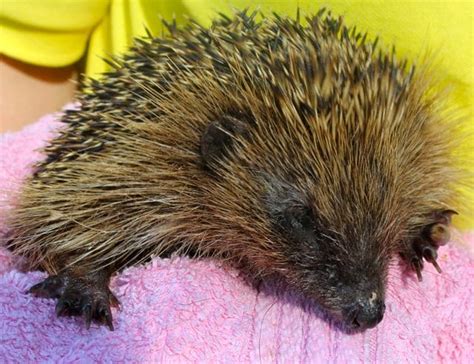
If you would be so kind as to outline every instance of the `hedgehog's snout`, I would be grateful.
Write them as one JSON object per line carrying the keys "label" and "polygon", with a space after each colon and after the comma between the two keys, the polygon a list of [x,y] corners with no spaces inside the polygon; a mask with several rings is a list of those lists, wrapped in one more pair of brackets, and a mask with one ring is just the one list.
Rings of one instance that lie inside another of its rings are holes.
{"label": "hedgehog's snout", "polygon": [[374,290],[369,296],[361,297],[355,300],[355,302],[344,310],[343,314],[346,325],[350,328],[359,330],[363,330],[375,327],[383,318],[385,310],[385,303]]}

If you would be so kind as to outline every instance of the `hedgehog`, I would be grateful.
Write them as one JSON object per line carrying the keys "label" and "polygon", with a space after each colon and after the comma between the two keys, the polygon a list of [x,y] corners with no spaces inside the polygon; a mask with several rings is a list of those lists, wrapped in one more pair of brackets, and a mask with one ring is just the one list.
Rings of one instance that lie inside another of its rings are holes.
{"label": "hedgehog", "polygon": [[166,22],[167,34],[159,38],[150,35],[137,39],[128,53],[108,60],[112,68],[99,79],[85,79],[77,96],[77,108],[66,111],[62,117],[63,128],[44,150],[46,158],[37,164],[25,183],[11,214],[8,247],[28,261],[28,269],[43,269],[49,276],[28,291],[38,297],[57,299],[56,315],[83,316],[88,329],[92,322],[114,329],[111,308],[119,304],[109,287],[110,276],[127,266],[144,263],[151,258],[179,255],[220,260],[241,270],[245,275],[259,281],[275,276],[321,308],[333,321],[353,331],[374,328],[384,316],[388,267],[399,256],[420,280],[425,261],[440,269],[436,261],[438,248],[448,242],[451,219],[459,199],[455,187],[460,175],[452,153],[456,144],[455,125],[443,111],[441,96],[432,91],[429,73],[397,58],[394,50],[388,52],[329,12],[322,10],[303,19],[241,11],[231,16],[219,15],[209,28],[192,21],[185,27]]}

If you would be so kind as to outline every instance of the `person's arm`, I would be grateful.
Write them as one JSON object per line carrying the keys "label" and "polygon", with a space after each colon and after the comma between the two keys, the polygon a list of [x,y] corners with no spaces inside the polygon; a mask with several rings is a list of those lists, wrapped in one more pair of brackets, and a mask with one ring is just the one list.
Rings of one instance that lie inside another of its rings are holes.
{"label": "person's arm", "polygon": [[58,110],[72,99],[76,86],[77,73],[75,65],[59,68],[51,68],[32,65],[21,62],[2,55],[0,58],[0,132],[19,130],[25,125],[34,121],[41,116]]}

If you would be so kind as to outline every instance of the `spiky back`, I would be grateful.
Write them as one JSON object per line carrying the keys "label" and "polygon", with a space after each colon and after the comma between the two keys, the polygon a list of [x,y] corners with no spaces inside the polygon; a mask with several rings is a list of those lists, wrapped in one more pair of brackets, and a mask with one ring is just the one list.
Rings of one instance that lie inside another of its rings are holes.
{"label": "spiky back", "polygon": [[[376,45],[330,16],[320,14],[307,20],[307,26],[286,18],[273,17],[257,22],[254,15],[240,13],[233,18],[223,16],[208,29],[193,23],[181,31],[170,25],[170,37],[137,40],[134,48],[125,57],[111,61],[116,69],[97,81],[88,81],[78,99],[80,107],[64,114],[65,129],[46,149],[47,159],[38,165],[33,178],[27,183],[18,207],[13,214],[14,248],[53,273],[66,264],[80,263],[92,267],[114,263],[123,265],[154,253],[188,249],[252,262],[258,272],[270,267],[286,269],[284,244],[271,229],[261,200],[262,184],[256,175],[271,175],[276,179],[292,182],[317,202],[321,220],[329,222],[341,234],[380,235],[382,240],[390,236],[409,233],[411,227],[422,224],[433,207],[449,205],[452,200],[453,166],[451,159],[451,128],[440,120],[435,100],[426,97],[427,86],[392,55],[376,54]],[[235,151],[222,164],[219,179],[211,178],[200,164],[199,139],[208,123],[226,114],[247,115],[253,122],[251,138],[237,138]],[[389,254],[383,247],[378,253]]]}

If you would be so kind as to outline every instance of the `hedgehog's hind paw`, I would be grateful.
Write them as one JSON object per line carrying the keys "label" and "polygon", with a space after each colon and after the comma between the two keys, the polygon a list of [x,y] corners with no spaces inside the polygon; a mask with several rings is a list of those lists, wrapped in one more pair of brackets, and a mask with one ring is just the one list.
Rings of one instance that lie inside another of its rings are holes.
{"label": "hedgehog's hind paw", "polygon": [[86,326],[89,330],[92,320],[102,325],[107,325],[110,330],[114,330],[112,315],[110,307],[114,305],[114,302],[118,302],[114,295],[108,290],[94,288],[90,289],[87,288],[83,289],[66,289],[63,295],[58,300],[56,307],[56,312],[57,316],[83,316],[85,320]]}
{"label": "hedgehog's hind paw", "polygon": [[58,275],[49,277],[42,282],[31,287],[28,292],[38,297],[59,299],[56,305],[56,312],[57,316],[83,316],[85,320],[88,329],[92,321],[102,324],[107,325],[110,330],[114,330],[112,319],[111,306],[115,307],[119,305],[119,301],[112,293],[108,287],[108,279],[98,275],[78,276],[65,273]]}
{"label": "hedgehog's hind paw", "polygon": [[432,264],[440,274],[441,273],[441,269],[437,262],[437,251],[440,246],[444,245],[449,241],[450,237],[449,224],[450,226],[452,214],[458,214],[452,210],[442,210],[434,213],[435,218],[435,222],[425,227],[421,230],[420,236],[414,239],[411,244],[408,252],[403,253],[402,256],[416,273],[419,281],[422,280],[423,259]]}

